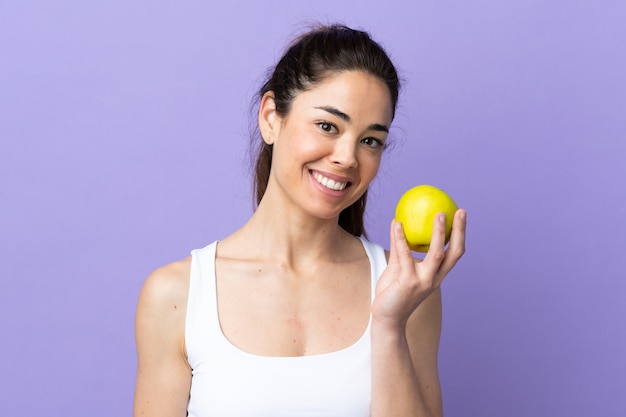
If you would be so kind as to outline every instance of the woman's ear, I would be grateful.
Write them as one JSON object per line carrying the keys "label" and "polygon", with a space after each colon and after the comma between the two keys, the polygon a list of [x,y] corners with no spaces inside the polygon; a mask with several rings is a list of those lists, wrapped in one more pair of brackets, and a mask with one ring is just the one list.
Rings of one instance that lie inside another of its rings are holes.
{"label": "woman's ear", "polygon": [[265,143],[272,145],[280,130],[280,118],[276,111],[276,105],[273,91],[269,91],[262,96],[259,110],[258,121],[260,132]]}

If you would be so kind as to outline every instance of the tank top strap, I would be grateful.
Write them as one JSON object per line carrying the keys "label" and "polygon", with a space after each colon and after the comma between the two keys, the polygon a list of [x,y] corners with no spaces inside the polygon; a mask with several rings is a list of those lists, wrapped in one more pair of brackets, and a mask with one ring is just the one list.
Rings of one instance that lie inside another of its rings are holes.
{"label": "tank top strap", "polygon": [[[221,334],[217,310],[217,304],[215,278],[215,259],[217,240],[203,248],[191,251],[191,267],[186,321],[185,342],[187,348],[188,360],[192,367],[200,365],[195,361],[200,359],[193,356],[195,352],[201,352],[212,344],[211,335]],[[188,348],[194,346],[193,350]]]}
{"label": "tank top strap", "polygon": [[362,243],[370,262],[371,268],[371,299],[373,303],[376,286],[379,278],[387,266],[387,257],[384,248],[378,244],[369,241],[363,237],[359,237]]}

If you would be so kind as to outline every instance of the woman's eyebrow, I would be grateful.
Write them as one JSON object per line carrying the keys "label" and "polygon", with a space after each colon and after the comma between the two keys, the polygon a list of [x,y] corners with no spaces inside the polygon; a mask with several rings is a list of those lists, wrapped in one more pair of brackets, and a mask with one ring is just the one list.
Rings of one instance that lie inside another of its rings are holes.
{"label": "woman's eyebrow", "polygon": [[389,128],[386,126],[382,124],[375,123],[368,126],[368,130],[380,131],[381,132],[389,133]]}
{"label": "woman's eyebrow", "polygon": [[350,116],[343,112],[333,107],[329,106],[321,106],[319,107],[315,107],[316,109],[323,110],[340,118],[346,122],[350,123],[352,121],[351,120]]}
{"label": "woman's eyebrow", "polygon": [[[349,123],[352,121],[349,115],[343,112],[336,108],[329,106],[322,106],[314,108],[325,111],[340,118],[346,122]],[[386,125],[375,123],[368,126],[368,130],[380,131],[388,133],[389,129]]]}

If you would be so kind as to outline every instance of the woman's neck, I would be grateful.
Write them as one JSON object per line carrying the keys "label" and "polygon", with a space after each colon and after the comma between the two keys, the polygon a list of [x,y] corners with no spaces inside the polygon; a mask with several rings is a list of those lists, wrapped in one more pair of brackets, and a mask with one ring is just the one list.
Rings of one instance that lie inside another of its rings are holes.
{"label": "woman's neck", "polygon": [[347,242],[354,242],[354,237],[338,225],[338,218],[328,219],[316,218],[303,211],[295,210],[288,206],[270,203],[262,201],[256,211],[245,225],[220,243],[225,254],[230,253],[238,253],[246,257],[270,260],[295,268],[304,267],[311,262],[341,260],[345,260],[348,253]]}

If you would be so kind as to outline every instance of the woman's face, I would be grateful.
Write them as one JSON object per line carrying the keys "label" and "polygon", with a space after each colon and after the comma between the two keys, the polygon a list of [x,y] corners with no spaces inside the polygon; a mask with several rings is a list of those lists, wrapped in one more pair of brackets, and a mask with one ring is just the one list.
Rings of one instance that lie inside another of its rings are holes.
{"label": "woman's face", "polygon": [[273,145],[272,167],[267,192],[277,192],[285,199],[283,203],[296,205],[314,216],[328,219],[337,217],[341,211],[355,202],[366,190],[377,173],[392,117],[392,107],[390,93],[385,83],[378,78],[360,71],[349,71],[332,75],[309,90],[301,92],[295,97],[289,112],[285,117],[280,117],[275,111],[271,97],[265,97],[261,105],[260,120],[261,130]]}

